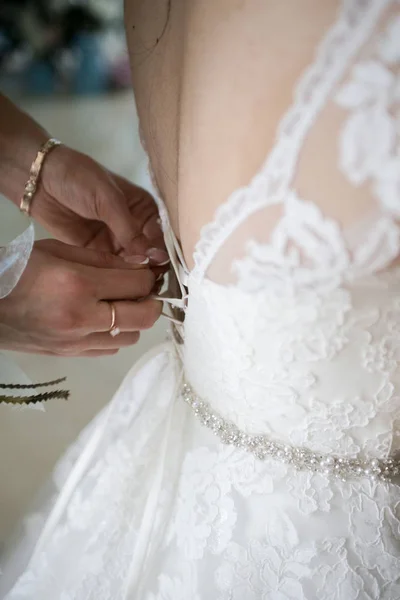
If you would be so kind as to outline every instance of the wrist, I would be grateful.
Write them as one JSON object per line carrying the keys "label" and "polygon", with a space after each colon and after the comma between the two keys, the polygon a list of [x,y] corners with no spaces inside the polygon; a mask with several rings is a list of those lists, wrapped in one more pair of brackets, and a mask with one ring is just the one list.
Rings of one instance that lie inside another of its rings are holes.
{"label": "wrist", "polygon": [[16,107],[7,99],[0,95],[0,192],[14,203],[19,204],[29,173],[31,165],[41,145],[51,136],[31,118]]}

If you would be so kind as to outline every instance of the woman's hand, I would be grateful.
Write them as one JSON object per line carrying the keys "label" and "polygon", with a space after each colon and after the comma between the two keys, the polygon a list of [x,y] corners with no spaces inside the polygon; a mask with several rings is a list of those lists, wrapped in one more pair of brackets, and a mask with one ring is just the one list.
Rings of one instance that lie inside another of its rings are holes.
{"label": "woman's hand", "polygon": [[[159,317],[162,309],[162,302],[147,297],[155,291],[155,274],[148,267],[125,262],[122,258],[93,250],[77,248],[52,240],[44,240],[36,243],[26,269],[17,285],[10,294],[0,301],[0,348],[28,352],[66,356],[96,356],[116,353],[119,348],[134,344],[138,341],[140,331],[151,327]],[[113,338],[109,333],[112,317],[110,305],[107,301],[112,299],[116,311],[116,324],[122,332]]]}
{"label": "woman's hand", "polygon": [[89,157],[67,147],[59,146],[51,151],[45,161],[40,185],[32,203],[31,210],[32,217],[43,224],[47,230],[58,239],[67,243],[111,252],[116,254],[148,256],[154,263],[165,263],[168,259],[165,249],[158,217],[158,210],[153,198],[147,191],[108,171]]}
{"label": "woman's hand", "polygon": [[[51,150],[44,161],[37,190],[31,204],[31,215],[39,222],[56,238],[69,244],[98,249],[116,254],[133,255],[141,254],[150,258],[151,264],[162,264],[168,260],[158,219],[158,211],[153,198],[148,192],[111,173],[89,157],[68,147],[61,145]],[[50,136],[43,128],[0,93],[0,191],[14,203],[19,204],[32,162],[41,146]]]}

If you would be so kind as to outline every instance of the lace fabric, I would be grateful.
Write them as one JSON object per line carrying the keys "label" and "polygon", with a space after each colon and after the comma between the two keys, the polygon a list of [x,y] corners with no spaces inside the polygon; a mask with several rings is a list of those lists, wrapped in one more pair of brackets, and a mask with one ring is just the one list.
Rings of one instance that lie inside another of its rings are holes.
{"label": "lace fabric", "polygon": [[[399,254],[399,232],[396,221],[398,215],[399,155],[399,78],[398,36],[400,24],[396,2],[345,2],[336,23],[322,42],[315,61],[298,84],[293,105],[280,124],[275,145],[264,165],[248,185],[234,192],[230,198],[218,208],[213,222],[204,227],[194,253],[195,265],[192,276],[200,280],[209,272],[211,279],[223,282],[225,272],[233,270],[240,287],[251,289],[265,287],[275,280],[274,272],[291,286],[305,278],[310,286],[318,280],[339,276],[341,280],[375,272],[389,265]],[[328,193],[330,184],[359,209],[349,225],[329,216],[335,205],[335,198]],[[311,182],[319,179],[314,171],[318,152],[327,165],[322,197],[306,198],[297,188],[310,188],[315,195]],[[331,145],[335,160],[328,152]],[[343,109],[338,118],[338,107]]]}
{"label": "lace fabric", "polygon": [[[25,269],[31,253],[34,241],[34,228],[32,223],[23,233],[6,246],[0,247],[0,299],[6,297],[14,288],[17,284],[22,274]],[[23,384],[30,383],[23,372],[15,365],[9,361],[5,355],[0,353],[0,382],[10,382]]]}
{"label": "lace fabric", "polygon": [[[205,228],[196,249],[194,270],[186,275],[189,296],[179,360],[171,344],[157,350],[130,373],[106,411],[89,428],[60,465],[53,485],[56,498],[38,542],[28,566],[6,600],[134,600],[344,600],[396,600],[400,595],[400,495],[398,483],[335,480],[325,473],[302,472],[275,460],[260,461],[240,448],[224,446],[212,432],[201,426],[181,397],[182,366],[192,389],[214,409],[245,432],[264,432],[284,443],[304,446],[316,452],[382,458],[400,449],[400,372],[399,367],[400,269],[391,263],[399,256],[399,109],[400,25],[399,2],[387,0],[343,0],[336,20],[318,50],[316,60],[299,84],[293,106],[279,127],[276,144],[259,174],[221,206],[212,224]],[[159,201],[166,237],[171,235],[166,207]]]}
{"label": "lace fabric", "polygon": [[27,264],[33,246],[34,238],[34,228],[32,223],[25,231],[9,244],[0,248],[0,299],[8,295],[18,282]]}

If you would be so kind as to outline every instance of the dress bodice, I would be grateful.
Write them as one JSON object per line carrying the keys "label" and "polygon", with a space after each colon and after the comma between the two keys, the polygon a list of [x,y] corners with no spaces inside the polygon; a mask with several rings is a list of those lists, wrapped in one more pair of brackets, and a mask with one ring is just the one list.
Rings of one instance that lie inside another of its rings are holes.
{"label": "dress bodice", "polygon": [[[336,21],[321,42],[314,61],[297,86],[293,105],[280,123],[275,144],[262,167],[248,185],[237,190],[218,208],[214,220],[204,227],[193,256],[194,267],[190,273],[185,266],[178,272],[183,296],[188,292],[182,355],[186,376],[196,393],[221,415],[248,434],[267,434],[280,442],[344,456],[386,457],[400,450],[400,372],[399,367],[400,271],[395,262],[400,254],[400,144],[399,127],[400,16],[397,2],[368,0],[342,3]],[[334,179],[340,181],[349,203],[362,208],[348,227],[331,217],[321,198],[305,198],[302,167],[310,157],[310,139],[327,125],[335,152]],[[184,262],[182,253],[170,228],[167,209],[159,199],[161,218],[175,256],[175,268]]]}
{"label": "dress bodice", "polygon": [[360,454],[371,457],[383,457],[400,449],[400,369],[398,365],[400,349],[399,325],[400,321],[400,271],[396,269],[377,276],[372,276],[325,294],[310,290],[294,297],[263,293],[249,294],[239,289],[222,286],[205,279],[201,282],[189,281],[189,300],[184,327],[184,365],[188,379],[200,397],[204,398],[220,415],[250,434],[266,434],[284,443],[307,447],[316,452],[333,453],[350,457]]}

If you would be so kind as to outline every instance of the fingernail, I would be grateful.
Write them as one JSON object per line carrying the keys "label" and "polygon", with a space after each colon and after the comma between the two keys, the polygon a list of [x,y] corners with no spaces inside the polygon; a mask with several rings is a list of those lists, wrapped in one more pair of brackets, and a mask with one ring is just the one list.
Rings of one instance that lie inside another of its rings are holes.
{"label": "fingernail", "polygon": [[170,261],[168,254],[163,250],[155,248],[150,248],[146,253],[149,258],[155,263],[161,266],[163,266],[169,263]]}
{"label": "fingernail", "polygon": [[132,255],[134,256],[129,256],[123,257],[124,261],[131,264],[135,264],[144,265],[149,263],[150,261],[151,260],[147,257],[142,255]]}

